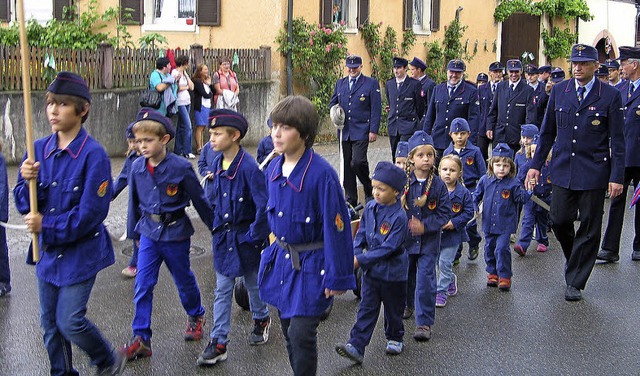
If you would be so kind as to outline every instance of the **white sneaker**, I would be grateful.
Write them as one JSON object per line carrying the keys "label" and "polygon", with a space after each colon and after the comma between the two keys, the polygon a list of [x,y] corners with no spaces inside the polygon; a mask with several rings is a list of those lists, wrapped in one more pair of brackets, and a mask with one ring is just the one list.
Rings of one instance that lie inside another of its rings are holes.
{"label": "white sneaker", "polygon": [[187,156],[188,159],[194,159],[196,158],[194,154],[193,153],[189,153]]}

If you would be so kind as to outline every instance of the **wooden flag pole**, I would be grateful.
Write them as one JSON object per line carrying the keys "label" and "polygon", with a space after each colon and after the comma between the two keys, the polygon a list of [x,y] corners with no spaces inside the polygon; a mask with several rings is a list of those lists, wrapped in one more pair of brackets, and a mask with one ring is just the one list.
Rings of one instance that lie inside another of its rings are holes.
{"label": "wooden flag pole", "polygon": [[[35,154],[33,138],[32,117],[32,107],[30,83],[30,54],[27,42],[26,28],[24,18],[24,9],[23,0],[16,0],[19,28],[20,48],[22,68],[22,82],[24,103],[25,125],[26,136],[27,156],[29,160],[35,161]],[[32,179],[28,181],[29,186],[30,204],[30,214],[38,214],[37,199],[37,179]],[[38,233],[32,233],[32,243],[33,261],[38,262],[40,258],[39,254]]]}

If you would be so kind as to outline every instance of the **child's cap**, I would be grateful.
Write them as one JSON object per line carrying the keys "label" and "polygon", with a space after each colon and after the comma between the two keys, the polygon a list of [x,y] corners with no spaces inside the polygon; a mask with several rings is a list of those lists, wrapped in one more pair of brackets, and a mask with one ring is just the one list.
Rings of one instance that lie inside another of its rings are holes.
{"label": "child's cap", "polygon": [[398,192],[403,192],[407,177],[405,172],[400,168],[396,166],[392,163],[388,161],[380,161],[376,166],[371,178],[379,181],[388,185]]}
{"label": "child's cap", "polygon": [[525,124],[521,125],[521,136],[524,137],[528,137],[532,138],[537,135],[538,135],[538,131],[539,131],[537,126],[533,124]]}
{"label": "child's cap", "polygon": [[142,109],[141,108],[136,117],[135,123],[145,120],[155,121],[163,125],[167,133],[170,137],[170,140],[175,137],[175,130],[171,120],[156,110],[151,108],[146,107]]}
{"label": "child's cap", "polygon": [[433,141],[432,137],[423,131],[416,131],[410,138],[408,141],[408,150],[409,152],[419,146],[425,145],[429,145],[433,146]]}
{"label": "child's cap", "polygon": [[396,153],[396,158],[407,158],[408,156],[408,142],[404,141],[400,141],[397,146]]}
{"label": "child's cap", "polygon": [[494,148],[492,152],[492,156],[495,157],[506,157],[512,159],[513,159],[513,150],[505,143],[498,143]]}
{"label": "child's cap", "polygon": [[213,129],[214,128],[222,126],[226,126],[231,127],[237,129],[240,133],[241,140],[247,132],[248,128],[248,124],[246,118],[241,114],[235,111],[228,109],[211,109],[209,117],[209,128]]}
{"label": "child's cap", "polygon": [[57,75],[53,82],[48,86],[47,91],[56,94],[76,96],[86,99],[90,104],[91,100],[91,95],[88,87],[84,79],[80,75],[65,71],[60,71]]}
{"label": "child's cap", "polygon": [[269,116],[267,120],[267,124],[270,129],[272,129],[273,125],[273,123],[270,116]]}
{"label": "child's cap", "polygon": [[127,139],[134,139],[135,137],[133,133],[133,126],[137,123],[134,121],[128,125],[125,131],[125,135]]}
{"label": "child's cap", "polygon": [[450,127],[450,133],[457,132],[470,132],[470,128],[468,122],[463,118],[456,118],[452,120]]}

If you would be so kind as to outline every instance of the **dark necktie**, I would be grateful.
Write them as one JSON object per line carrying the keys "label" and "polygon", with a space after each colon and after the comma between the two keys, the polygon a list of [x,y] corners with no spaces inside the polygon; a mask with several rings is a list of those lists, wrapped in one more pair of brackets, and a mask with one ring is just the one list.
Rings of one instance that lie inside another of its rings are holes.
{"label": "dark necktie", "polygon": [[356,83],[356,79],[354,78],[350,78],[349,86],[351,92],[352,91],[355,84]]}
{"label": "dark necktie", "polygon": [[629,86],[629,90],[628,97],[629,99],[632,95],[635,89],[635,87],[633,83],[630,83]]}
{"label": "dark necktie", "polygon": [[402,86],[403,82],[397,82],[397,89],[399,92]]}
{"label": "dark necktie", "polygon": [[510,86],[508,98],[511,98],[514,92],[515,86],[515,84],[511,83]]}
{"label": "dark necktie", "polygon": [[577,94],[579,103],[581,103],[582,102],[584,98],[584,94],[586,90],[586,88],[582,86],[579,86],[577,90]]}
{"label": "dark necktie", "polygon": [[492,83],[491,88],[492,95],[494,93],[497,85],[496,83]]}
{"label": "dark necktie", "polygon": [[451,97],[454,91],[455,87],[453,86],[448,85],[449,98],[450,97]]}

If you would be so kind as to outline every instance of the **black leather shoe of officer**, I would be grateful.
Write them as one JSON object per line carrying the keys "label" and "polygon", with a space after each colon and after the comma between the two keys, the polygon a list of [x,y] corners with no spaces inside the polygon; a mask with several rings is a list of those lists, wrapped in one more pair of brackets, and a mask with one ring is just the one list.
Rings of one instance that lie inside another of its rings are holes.
{"label": "black leather shoe of officer", "polygon": [[602,249],[598,252],[597,256],[597,260],[599,260],[604,261],[609,263],[613,262],[617,262],[619,260],[619,256],[618,254],[608,250]]}
{"label": "black leather shoe of officer", "polygon": [[633,251],[632,254],[631,259],[634,261],[640,261],[640,251]]}
{"label": "black leather shoe of officer", "polygon": [[568,301],[578,301],[582,299],[581,293],[580,290],[573,286],[569,285],[567,285],[565,293],[565,300]]}

